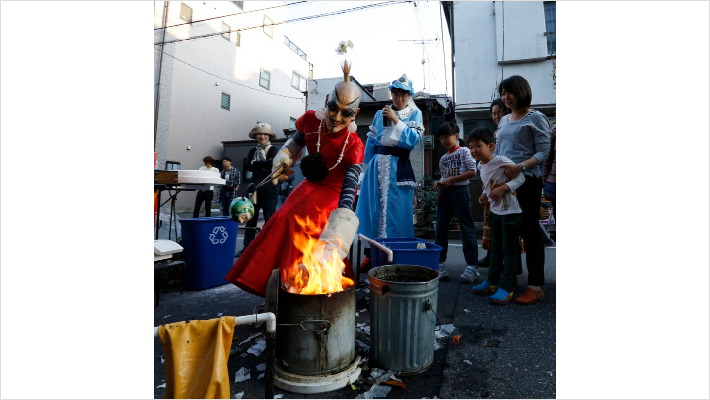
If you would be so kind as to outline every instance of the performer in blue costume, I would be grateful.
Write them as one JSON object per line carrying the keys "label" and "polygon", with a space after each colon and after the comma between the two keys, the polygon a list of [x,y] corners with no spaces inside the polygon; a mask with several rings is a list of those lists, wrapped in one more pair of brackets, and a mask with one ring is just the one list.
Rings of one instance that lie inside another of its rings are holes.
{"label": "performer in blue costume", "polygon": [[[356,215],[360,222],[358,232],[368,237],[413,237],[413,197],[416,184],[414,174],[409,157],[410,152],[419,142],[424,131],[422,114],[411,99],[414,94],[412,82],[403,74],[389,86],[392,95],[393,107],[385,106],[382,110],[377,112],[369,129],[364,158],[366,166],[356,210]],[[365,249],[366,257],[361,267],[361,271],[367,271],[370,266],[369,249]]]}

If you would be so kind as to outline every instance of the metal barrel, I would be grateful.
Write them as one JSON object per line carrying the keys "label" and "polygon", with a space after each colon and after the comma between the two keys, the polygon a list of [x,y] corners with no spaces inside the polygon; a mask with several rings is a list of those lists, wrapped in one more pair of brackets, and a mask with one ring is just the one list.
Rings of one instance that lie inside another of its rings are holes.
{"label": "metal barrel", "polygon": [[415,374],[423,371],[430,367],[433,361],[434,353],[436,318],[438,291],[438,272],[422,266],[406,265],[389,265],[370,269],[369,276],[372,301],[371,318],[371,339],[373,361],[381,368],[407,374]]}
{"label": "metal barrel", "polygon": [[354,286],[341,292],[318,295],[308,295],[292,294],[279,287],[278,300],[277,333],[276,338],[280,367],[293,374],[309,376],[335,374],[347,369],[356,358],[355,339],[355,316],[356,292]]}

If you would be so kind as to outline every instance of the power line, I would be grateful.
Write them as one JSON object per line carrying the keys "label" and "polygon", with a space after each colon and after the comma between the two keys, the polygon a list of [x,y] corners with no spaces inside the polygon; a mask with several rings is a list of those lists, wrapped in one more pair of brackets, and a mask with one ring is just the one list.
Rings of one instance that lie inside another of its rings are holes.
{"label": "power line", "polygon": [[285,7],[298,4],[307,3],[307,1],[299,1],[297,2],[269,7],[266,8],[253,10],[221,16],[209,18],[201,20],[187,22],[179,24],[164,27],[154,28],[154,30],[173,28],[174,27],[191,24],[190,25],[207,21],[215,19],[224,18],[238,15],[242,15],[255,12],[263,11],[271,9]]}
{"label": "power line", "polygon": [[[219,76],[204,70],[191,64],[172,55],[166,52],[163,53],[163,54],[171,57],[176,60],[205,73],[228,82],[233,83],[237,85],[263,93],[271,95],[293,99],[298,99],[303,100],[303,97],[295,97],[282,95],[268,91],[265,91],[248,86]],[[155,48],[155,50],[160,50],[159,48]]]}
{"label": "power line", "polygon": [[345,14],[371,8],[383,7],[392,5],[409,3],[412,1],[397,2],[399,1],[391,1],[387,2],[379,3],[364,6],[356,7],[349,9],[335,11],[327,13],[314,15],[287,20],[281,22],[269,24],[268,25],[264,24],[246,28],[235,29],[228,31],[223,31],[207,34],[181,39],[177,39],[160,43],[154,43],[154,45],[161,45],[210,37],[229,32],[237,32],[260,28],[267,26],[272,26],[293,23],[339,15]]}

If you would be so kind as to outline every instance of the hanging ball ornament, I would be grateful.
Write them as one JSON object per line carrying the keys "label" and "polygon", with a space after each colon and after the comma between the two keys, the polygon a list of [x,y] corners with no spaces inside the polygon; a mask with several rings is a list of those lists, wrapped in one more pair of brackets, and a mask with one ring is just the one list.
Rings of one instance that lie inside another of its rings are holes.
{"label": "hanging ball ornament", "polygon": [[251,219],[254,215],[254,207],[250,200],[244,197],[239,197],[234,199],[231,203],[229,208],[231,217],[235,222],[242,223],[246,222]]}

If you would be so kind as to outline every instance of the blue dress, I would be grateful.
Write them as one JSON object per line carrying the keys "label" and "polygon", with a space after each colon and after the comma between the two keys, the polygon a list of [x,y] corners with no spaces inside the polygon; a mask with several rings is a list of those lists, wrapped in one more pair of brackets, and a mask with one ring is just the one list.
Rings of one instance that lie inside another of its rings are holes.
{"label": "blue dress", "polygon": [[355,213],[359,220],[358,233],[371,238],[396,237],[413,237],[413,201],[415,181],[408,154],[418,143],[424,130],[421,111],[408,106],[398,112],[400,120],[396,125],[384,126],[381,109],[375,116],[369,132],[365,150],[364,161],[366,168]]}

